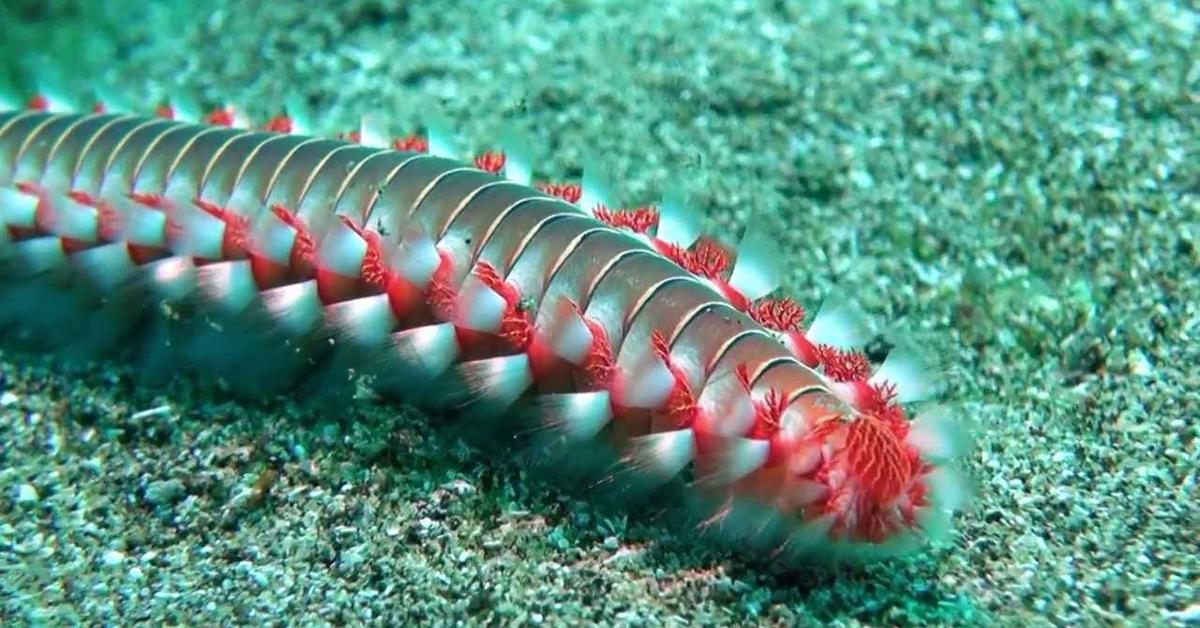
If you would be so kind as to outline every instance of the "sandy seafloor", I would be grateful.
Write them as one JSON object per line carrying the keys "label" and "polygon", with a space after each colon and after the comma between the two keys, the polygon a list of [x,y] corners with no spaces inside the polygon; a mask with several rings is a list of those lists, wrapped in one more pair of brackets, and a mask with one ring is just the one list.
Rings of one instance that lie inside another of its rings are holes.
{"label": "sandy seafloor", "polygon": [[[476,455],[437,425],[445,419],[368,399],[335,409],[275,400],[239,401],[186,381],[149,389],[122,363],[77,366],[8,348],[0,354],[0,624],[548,624],[701,625],[756,623],[783,625],[1157,625],[1200,621],[1200,490],[1200,265],[1197,13],[1185,3],[895,2],[595,2],[586,0],[460,3],[350,0],[333,9],[314,2],[216,0],[199,9],[129,3],[7,2],[0,29],[5,77],[103,82],[144,103],[186,90],[210,101],[232,98],[261,118],[291,93],[308,99],[329,129],[350,127],[359,111],[387,111],[398,131],[435,103],[455,122],[465,145],[482,148],[508,120],[530,129],[550,177],[571,176],[587,150],[605,157],[627,202],[652,200],[670,173],[683,173],[717,234],[762,220],[786,250],[789,290],[812,305],[836,283],[899,333],[932,349],[948,391],[976,436],[969,462],[977,492],[954,543],[901,561],[835,571],[778,567],[701,543],[641,513],[620,514],[591,505],[587,493],[530,480],[518,464]],[[253,498],[273,467],[279,474],[265,499]]]}

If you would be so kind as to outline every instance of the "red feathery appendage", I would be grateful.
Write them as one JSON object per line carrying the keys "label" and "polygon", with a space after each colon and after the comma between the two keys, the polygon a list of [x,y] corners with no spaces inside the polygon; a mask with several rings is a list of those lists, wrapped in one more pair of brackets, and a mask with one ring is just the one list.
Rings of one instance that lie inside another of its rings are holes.
{"label": "red feathery appendage", "polygon": [[486,151],[474,157],[474,163],[476,167],[487,172],[494,173],[499,173],[503,168],[506,161],[506,154],[502,151]]}
{"label": "red feathery appendage", "polygon": [[665,364],[671,373],[674,380],[674,385],[659,413],[667,417],[675,429],[691,428],[695,423],[700,412],[685,372],[671,358],[669,345],[665,337],[657,330],[652,333],[652,347],[655,353]]}
{"label": "red feathery appendage", "polygon": [[457,293],[454,282],[454,262],[452,256],[447,252],[438,248],[439,263],[425,290],[426,301],[434,314],[443,320],[452,320],[454,316]]}
{"label": "red feathery appendage", "polygon": [[294,125],[293,121],[287,114],[279,114],[269,119],[264,125],[263,129],[269,132],[282,133],[286,134],[292,132]]}
{"label": "red feathery appendage", "polygon": [[271,206],[271,212],[281,221],[294,229],[296,233],[291,252],[289,263],[293,271],[303,276],[310,276],[315,266],[316,244],[304,220],[282,204],[276,203]]}
{"label": "red feathery appendage", "polygon": [[861,352],[849,350],[842,350],[830,345],[823,344],[817,346],[817,357],[827,377],[837,382],[849,382],[866,380],[870,378],[872,369],[870,362],[866,355]]}
{"label": "red feathery appendage", "polygon": [[583,363],[580,367],[585,377],[584,386],[591,390],[595,390],[608,387],[613,380],[615,373],[615,361],[611,344],[607,331],[600,323],[589,317],[584,316],[583,319],[592,336],[592,341]]}
{"label": "red feathery appendage", "polygon": [[236,119],[234,110],[230,107],[226,106],[217,106],[204,116],[205,123],[221,126],[233,126]]}
{"label": "red feathery appendage", "polygon": [[203,199],[197,198],[192,201],[198,208],[212,216],[221,220],[225,224],[222,240],[222,254],[227,259],[238,259],[244,257],[246,253],[250,227],[250,219],[246,216],[219,206]]}
{"label": "red feathery appendage", "polygon": [[567,183],[539,183],[538,188],[545,193],[554,196],[571,203],[578,203],[582,195],[582,188],[580,185]]}
{"label": "red feathery appendage", "polygon": [[636,233],[647,233],[658,223],[659,215],[657,209],[651,206],[646,206],[628,209],[609,209],[603,205],[599,205],[592,209],[594,216],[599,220],[615,227],[628,229]]}
{"label": "red feathery appendage", "polygon": [[781,332],[801,331],[806,312],[804,308],[792,299],[787,297],[778,298],[774,297],[766,297],[750,304],[747,312],[753,319],[766,328]]}
{"label": "red feathery appendage", "polygon": [[400,151],[411,152],[428,152],[429,148],[428,139],[423,136],[415,134],[411,134],[403,137],[394,139],[392,145],[393,149]]}
{"label": "red feathery appendage", "polygon": [[529,314],[522,305],[520,293],[517,288],[503,279],[491,264],[481,261],[475,267],[474,274],[479,280],[502,297],[507,305],[497,335],[506,341],[513,350],[524,351],[533,338],[533,326]]}

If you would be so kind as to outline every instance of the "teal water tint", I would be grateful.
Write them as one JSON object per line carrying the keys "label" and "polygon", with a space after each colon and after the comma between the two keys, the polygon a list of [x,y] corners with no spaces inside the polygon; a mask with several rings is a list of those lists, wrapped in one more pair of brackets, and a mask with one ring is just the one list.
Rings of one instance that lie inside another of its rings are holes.
{"label": "teal water tint", "polygon": [[530,130],[548,178],[574,177],[585,152],[604,156],[624,202],[650,201],[671,173],[684,177],[717,234],[732,234],[753,219],[778,236],[789,260],[788,289],[812,306],[836,284],[881,318],[894,335],[929,347],[941,364],[948,395],[974,427],[976,497],[955,544],[911,559],[857,570],[786,571],[693,542],[642,513],[618,516],[589,504],[586,495],[525,481],[519,462],[485,462],[430,425],[438,419],[363,399],[335,411],[282,402],[237,403],[187,382],[145,391],[122,365],[75,366],[8,351],[0,360],[0,480],[0,617],[6,622],[348,622],[759,623],[813,625],[1180,623],[1199,614],[1196,477],[1200,300],[1196,144],[1196,11],[1184,3],[868,2],[497,2],[460,4],[360,1],[329,8],[293,1],[250,3],[222,0],[212,3],[7,3],[0,20],[0,78],[24,90],[44,80],[70,92],[101,83],[147,105],[180,92],[210,104],[235,99],[261,120],[295,94],[333,128],[350,128],[362,110],[386,112],[397,130],[411,128],[422,109],[436,104],[458,126],[463,145],[484,149],[510,120]]}

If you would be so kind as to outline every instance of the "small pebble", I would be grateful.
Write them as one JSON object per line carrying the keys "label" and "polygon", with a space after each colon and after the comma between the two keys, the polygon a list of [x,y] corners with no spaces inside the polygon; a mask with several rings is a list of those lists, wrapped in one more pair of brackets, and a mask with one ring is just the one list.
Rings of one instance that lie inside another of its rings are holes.
{"label": "small pebble", "polygon": [[37,503],[39,499],[39,495],[35,487],[27,483],[25,483],[18,486],[14,492],[14,500],[17,505],[25,507],[31,506]]}
{"label": "small pebble", "polygon": [[161,480],[152,482],[146,485],[145,492],[145,500],[152,505],[161,505],[178,501],[186,492],[186,488],[182,482],[176,479],[170,480]]}
{"label": "small pebble", "polygon": [[122,564],[125,558],[125,553],[115,550],[108,550],[101,555],[101,564],[107,567],[114,567]]}

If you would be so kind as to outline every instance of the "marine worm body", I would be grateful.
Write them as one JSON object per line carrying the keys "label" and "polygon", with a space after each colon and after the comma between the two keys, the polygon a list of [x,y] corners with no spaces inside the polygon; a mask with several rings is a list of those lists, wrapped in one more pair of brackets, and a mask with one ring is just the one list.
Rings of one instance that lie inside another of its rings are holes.
{"label": "marine worm body", "polygon": [[439,411],[510,428],[533,421],[538,441],[563,453],[596,447],[614,453],[608,472],[651,484],[681,480],[705,511],[704,525],[779,553],[869,558],[906,551],[943,532],[960,502],[952,460],[961,452],[950,424],[937,409],[910,419],[903,405],[927,397],[929,382],[908,355],[895,354],[876,367],[857,351],[851,308],[831,302],[806,327],[803,307],[770,294],[779,280],[769,248],[752,232],[737,252],[702,236],[675,194],[658,206],[618,209],[590,170],[582,184],[535,184],[518,142],[476,157],[472,166],[453,159],[435,128],[384,147],[356,132],[347,140],[295,135],[291,118],[280,116],[260,130],[239,128],[219,109],[203,123],[121,113],[53,113],[37,100],[28,109],[0,114],[1,305],[6,332],[51,336],[70,326],[72,339],[125,348],[148,324],[173,330],[154,341],[177,360],[239,380],[246,389],[272,382],[293,386],[319,368],[361,376],[379,392]]}

